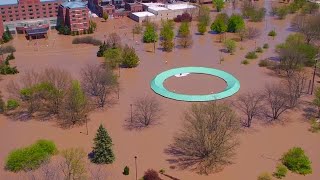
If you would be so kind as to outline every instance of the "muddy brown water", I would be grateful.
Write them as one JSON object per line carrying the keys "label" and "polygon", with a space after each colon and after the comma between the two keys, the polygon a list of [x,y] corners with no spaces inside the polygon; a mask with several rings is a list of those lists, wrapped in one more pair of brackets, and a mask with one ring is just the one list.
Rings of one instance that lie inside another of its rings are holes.
{"label": "muddy brown water", "polygon": [[[202,66],[220,69],[233,74],[241,83],[240,91],[235,95],[227,100],[233,101],[240,94],[248,91],[262,89],[265,85],[280,80],[268,70],[257,66],[259,59],[275,56],[274,50],[276,44],[281,43],[289,33],[288,28],[291,16],[281,21],[268,17],[268,26],[263,23],[249,23],[249,25],[257,27],[263,31],[261,36],[256,41],[250,40],[236,43],[238,47],[234,56],[218,51],[224,47],[218,40],[218,36],[208,33],[203,36],[193,35],[194,45],[189,49],[176,49],[171,53],[165,53],[158,48],[154,54],[147,51],[153,51],[153,46],[134,42],[142,36],[136,36],[134,41],[129,29],[116,29],[124,24],[129,28],[135,23],[127,19],[108,20],[108,22],[98,22],[98,31],[93,36],[104,41],[104,35],[114,32],[121,34],[123,43],[128,43],[136,48],[141,61],[139,67],[132,69],[121,69],[120,80],[121,85],[120,98],[112,107],[90,113],[90,120],[88,124],[89,136],[79,132],[86,131],[84,126],[65,130],[58,127],[55,122],[38,120],[14,121],[0,114],[0,179],[26,179],[23,172],[15,174],[4,170],[5,159],[8,153],[13,149],[28,145],[40,138],[54,140],[59,149],[74,147],[82,147],[88,154],[91,150],[93,140],[96,130],[101,123],[105,126],[113,140],[116,160],[112,165],[105,165],[104,169],[109,175],[108,179],[117,180],[135,180],[134,163],[134,156],[137,156],[138,170],[138,177],[142,176],[147,169],[152,168],[156,170],[165,169],[167,174],[183,180],[254,180],[262,172],[272,173],[279,162],[278,160],[285,151],[294,146],[301,146],[312,161],[313,174],[305,176],[289,173],[287,179],[294,180],[318,180],[320,176],[319,142],[320,134],[313,134],[308,131],[309,125],[303,115],[302,109],[306,103],[301,103],[301,107],[287,113],[283,118],[285,123],[276,123],[269,125],[264,125],[261,119],[254,121],[252,129],[247,129],[239,135],[240,144],[236,150],[236,155],[233,160],[233,164],[227,166],[220,172],[208,175],[199,175],[189,170],[171,169],[168,162],[169,156],[164,153],[164,149],[172,142],[174,136],[182,126],[182,114],[192,103],[170,100],[157,95],[150,89],[150,82],[155,75],[169,69],[184,66]],[[59,67],[70,71],[75,78],[80,78],[80,70],[86,63],[100,63],[102,59],[95,56],[98,48],[88,45],[72,45],[71,42],[74,37],[57,35],[55,31],[51,31],[47,40],[38,40],[38,47],[32,42],[28,43],[23,36],[16,37],[12,43],[17,48],[16,59],[12,63],[17,66],[21,73],[13,76],[2,76],[0,83],[0,88],[6,99],[10,97],[6,85],[11,80],[17,80],[26,71],[31,69],[40,70],[46,67]],[[134,99],[147,94],[155,96],[162,104],[164,112],[158,124],[141,131],[129,131],[124,128],[124,120],[128,118],[130,111],[130,105]],[[219,79],[197,75],[179,79],[169,79],[166,85],[170,89],[174,89],[187,93],[207,93],[212,89],[217,90],[224,85]],[[270,48],[260,55],[257,60],[252,60],[249,65],[240,65],[246,53],[253,50],[256,45],[261,46],[265,43],[269,43]],[[278,35],[274,40],[266,35],[269,30],[276,29]],[[122,176],[124,166],[130,166],[130,176]],[[304,95],[303,100],[310,102],[312,97]],[[196,21],[192,25],[192,32],[196,33]],[[197,89],[191,88],[190,84],[202,87]],[[219,61],[221,55],[225,60],[220,65]],[[228,39],[234,36],[228,33]],[[161,177],[166,180],[169,178]]]}

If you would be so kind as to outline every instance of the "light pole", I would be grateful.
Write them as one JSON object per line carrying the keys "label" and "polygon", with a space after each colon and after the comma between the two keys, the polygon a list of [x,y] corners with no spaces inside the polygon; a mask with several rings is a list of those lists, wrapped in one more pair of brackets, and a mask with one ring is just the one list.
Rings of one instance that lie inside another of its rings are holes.
{"label": "light pole", "polygon": [[319,53],[315,59],[315,64],[314,68],[313,77],[311,89],[311,96],[313,94],[314,88],[315,75],[316,73],[317,64],[319,57],[320,54]]}
{"label": "light pole", "polygon": [[130,113],[131,111],[130,115],[131,113],[130,119],[132,123],[133,118],[132,115],[132,104],[130,104]]}
{"label": "light pole", "polygon": [[135,158],[135,164],[136,176],[136,180],[138,180],[137,176],[138,178],[137,173],[137,156],[133,157]]}

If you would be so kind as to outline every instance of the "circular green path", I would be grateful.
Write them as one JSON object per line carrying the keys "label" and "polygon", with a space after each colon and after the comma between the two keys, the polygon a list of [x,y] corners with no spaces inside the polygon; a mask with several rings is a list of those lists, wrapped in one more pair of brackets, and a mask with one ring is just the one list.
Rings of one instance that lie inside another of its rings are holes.
{"label": "circular green path", "polygon": [[[222,99],[231,96],[237,92],[240,88],[240,82],[232,75],[224,71],[216,69],[203,67],[181,67],[179,68],[171,69],[163,72],[157,75],[151,82],[151,87],[154,92],[164,97],[176,100],[182,101],[197,102],[210,101]],[[217,93],[204,95],[195,95],[181,94],[173,92],[170,91],[165,88],[163,84],[166,79],[175,75],[187,73],[204,74],[215,76],[218,77],[222,79],[226,82],[227,86],[223,91]]]}

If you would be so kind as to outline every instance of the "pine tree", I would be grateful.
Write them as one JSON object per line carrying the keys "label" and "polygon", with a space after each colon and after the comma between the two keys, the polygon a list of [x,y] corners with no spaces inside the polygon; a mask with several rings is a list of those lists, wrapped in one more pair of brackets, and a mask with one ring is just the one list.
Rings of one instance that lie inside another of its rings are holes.
{"label": "pine tree", "polygon": [[112,148],[112,140],[110,136],[108,135],[107,130],[103,127],[102,123],[98,128],[96,136],[94,139],[93,156],[94,157],[90,160],[94,163],[99,164],[112,164],[115,159],[115,157]]}

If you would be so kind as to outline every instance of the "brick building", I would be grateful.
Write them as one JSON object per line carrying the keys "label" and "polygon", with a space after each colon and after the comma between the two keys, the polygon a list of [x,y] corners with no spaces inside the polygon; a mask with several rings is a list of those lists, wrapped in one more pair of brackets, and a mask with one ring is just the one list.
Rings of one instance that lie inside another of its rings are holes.
{"label": "brick building", "polygon": [[2,16],[0,16],[0,40],[3,34],[4,30],[4,29],[2,21]]}
{"label": "brick building", "polygon": [[59,6],[58,19],[59,25],[64,25],[69,27],[72,33],[73,32],[80,32],[80,33],[86,30],[88,30],[89,26],[89,10],[86,6],[86,3],[79,1],[68,1],[63,3]]}
{"label": "brick building", "polygon": [[103,15],[103,13],[105,13],[109,15],[113,15],[115,12],[115,7],[112,3],[112,0],[88,0],[88,7],[91,11],[95,13],[100,17],[104,16]]}

